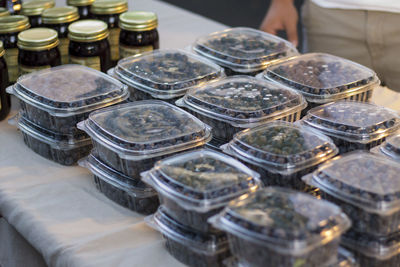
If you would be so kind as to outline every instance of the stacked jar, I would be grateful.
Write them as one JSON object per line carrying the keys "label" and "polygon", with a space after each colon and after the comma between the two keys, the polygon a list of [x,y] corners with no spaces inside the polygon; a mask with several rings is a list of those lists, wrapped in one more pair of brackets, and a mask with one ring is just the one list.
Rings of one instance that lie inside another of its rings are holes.
{"label": "stacked jar", "polygon": [[10,14],[10,12],[6,9],[2,7],[0,7],[0,17],[7,16],[11,15]]}
{"label": "stacked jar", "polygon": [[11,104],[10,97],[11,96],[6,93],[6,88],[8,85],[8,75],[7,64],[4,58],[5,52],[3,45],[3,44],[0,40],[0,121],[7,117],[8,113],[9,113]]}
{"label": "stacked jar", "polygon": [[25,2],[22,5],[21,15],[22,14],[28,17],[32,28],[42,26],[43,22],[42,21],[42,17],[41,15],[44,10],[55,6],[55,2],[52,0],[35,0],[31,1]]}
{"label": "stacked jar", "polygon": [[91,18],[90,9],[95,0],[67,0],[67,5],[69,6],[73,6],[77,8],[79,13],[80,19],[87,19]]}

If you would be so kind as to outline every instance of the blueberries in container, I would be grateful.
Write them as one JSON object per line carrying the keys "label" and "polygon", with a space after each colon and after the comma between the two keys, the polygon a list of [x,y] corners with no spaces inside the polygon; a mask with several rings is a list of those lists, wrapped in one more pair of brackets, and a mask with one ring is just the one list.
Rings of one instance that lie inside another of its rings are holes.
{"label": "blueberries in container", "polygon": [[140,173],[151,169],[156,161],[179,152],[195,148],[201,147],[211,139],[210,128],[195,117],[177,107],[159,100],[148,100],[118,105],[100,110],[91,113],[88,119],[78,124],[79,128],[87,132],[92,138],[94,148],[93,155],[114,169],[126,175],[136,179],[140,179]]}
{"label": "blueberries in container", "polygon": [[302,179],[303,176],[313,171],[320,164],[337,155],[337,148],[329,138],[315,131],[311,128],[280,121],[276,121],[243,131],[236,134],[233,140],[222,147],[224,152],[242,161],[252,169],[259,173],[265,186],[276,185],[305,191],[307,188]]}
{"label": "blueberries in container", "polygon": [[400,165],[394,161],[368,152],[358,151],[338,157],[331,161],[321,166],[313,173],[303,178],[305,182],[320,189],[321,197],[330,201],[340,206],[353,222],[352,230],[377,236],[388,235],[396,232],[400,230],[400,183],[399,177],[400,169]]}
{"label": "blueberries in container", "polygon": [[186,91],[192,88],[196,88],[204,83],[218,79],[223,75],[223,70],[219,66],[200,57],[182,50],[174,49],[163,49],[150,52],[144,53],[139,56],[134,56],[122,59],[114,69],[113,74],[121,81],[129,86],[130,94],[130,100],[142,100],[161,99],[173,103],[180,97],[184,95]]}
{"label": "blueberries in container", "polygon": [[371,149],[371,152],[380,154],[385,156],[393,160],[400,162],[400,135],[397,135],[393,136],[387,137],[385,142],[378,146]]}
{"label": "blueberries in container", "polygon": [[349,152],[355,150],[369,150],[385,141],[386,137],[392,134],[400,128],[400,117],[398,112],[372,104],[352,101],[338,101],[311,109],[301,122],[306,125],[311,127],[330,137],[339,149],[340,153]]}
{"label": "blueberries in container", "polygon": [[231,202],[221,213],[208,219],[215,227],[227,232],[230,248],[233,255],[238,258],[241,262],[251,266],[265,266],[267,262],[269,266],[291,267],[300,266],[314,267],[325,266],[337,262],[338,248],[341,234],[349,228],[350,222],[346,215],[335,205],[326,201],[317,199],[307,194],[292,190],[278,187],[269,187],[243,196]]}
{"label": "blueberries in container", "polygon": [[193,46],[193,50],[198,54],[212,61],[225,68],[225,73],[229,76],[240,74],[255,75],[263,70],[270,64],[278,62],[283,59],[298,54],[296,48],[290,43],[285,40],[265,32],[249,28],[241,27],[236,28],[232,28],[217,32],[198,38]]}
{"label": "blueberries in container", "polygon": [[87,118],[89,113],[94,110],[125,101],[128,97],[128,91],[125,85],[103,73],[87,67],[79,65],[64,65],[21,76],[12,87],[7,88],[8,93],[15,95],[19,100],[23,115],[31,121],[46,129],[64,134],[82,134],[76,127],[77,123]]}
{"label": "blueberries in container", "polygon": [[207,223],[208,218],[220,212],[229,201],[243,194],[257,190],[260,186],[259,175],[236,160],[224,154],[209,150],[198,150],[179,154],[157,162],[153,168],[148,172],[143,174],[144,181],[150,184],[158,193],[161,203],[170,216],[177,221],[194,229],[205,233],[210,232],[217,232],[217,230]]}
{"label": "blueberries in container", "polygon": [[248,76],[234,76],[204,85],[203,87],[191,90],[181,99],[177,101],[177,105],[185,107],[191,113],[212,127],[213,137],[228,142],[232,139],[234,134],[244,129],[257,126],[269,121],[278,120],[293,122],[300,119],[301,110],[305,108],[307,104],[301,94],[284,86],[280,86]]}

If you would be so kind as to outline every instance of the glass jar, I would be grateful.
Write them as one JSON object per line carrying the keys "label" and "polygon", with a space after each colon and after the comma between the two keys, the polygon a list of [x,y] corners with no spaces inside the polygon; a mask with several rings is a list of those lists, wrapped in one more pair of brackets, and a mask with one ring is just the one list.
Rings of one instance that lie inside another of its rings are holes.
{"label": "glass jar", "polygon": [[19,33],[18,38],[18,42],[17,44],[19,49],[18,58],[19,75],[25,74],[44,69],[50,68],[56,66],[61,65],[61,56],[58,48],[59,42],[56,31],[48,28],[33,28]]}
{"label": "glass jar", "polygon": [[119,54],[120,58],[128,57],[133,55],[140,54],[147,51],[151,51],[159,48],[159,37],[157,29],[158,21],[157,16],[154,12],[137,11],[132,12],[127,12],[120,15],[119,20],[119,26],[121,29],[119,41]]}
{"label": "glass jar", "polygon": [[10,14],[10,13],[6,8],[2,7],[0,7],[0,17],[7,16],[11,15]]}
{"label": "glass jar", "polygon": [[9,12],[11,15],[15,15],[19,14],[19,13],[21,9],[21,5],[22,1],[20,0],[4,0],[4,1],[2,6],[6,8]]}
{"label": "glass jar", "polygon": [[29,28],[30,26],[29,22],[28,17],[20,15],[11,15],[13,16],[0,17],[0,39],[3,43],[4,48],[6,52],[4,58],[7,63],[8,69],[9,82],[12,83],[16,81],[18,77],[18,56],[17,39],[18,33]]}
{"label": "glass jar", "polygon": [[42,26],[42,19],[41,15],[44,10],[55,6],[55,2],[51,0],[35,0],[31,1],[25,2],[22,5],[21,15],[22,14],[28,17],[32,28],[34,27],[38,27]]}
{"label": "glass jar", "polygon": [[111,51],[111,59],[113,62],[114,66],[120,58],[119,53],[119,42],[120,28],[118,27],[119,17],[120,14],[126,12],[128,9],[128,5],[126,0],[98,0],[93,3],[91,9],[92,17],[95,19],[101,20],[107,23],[110,34],[109,39]]}
{"label": "glass jar", "polygon": [[78,12],[81,20],[90,18],[90,10],[91,6],[95,0],[67,0],[67,5],[70,6],[76,6],[74,7],[78,8]]}
{"label": "glass jar", "polygon": [[8,74],[7,65],[4,58],[5,52],[3,45],[3,44],[0,40],[0,120],[3,120],[8,114],[10,110],[10,106],[11,104],[10,99],[10,95],[7,94],[5,90],[9,82],[8,81]]}
{"label": "glass jar", "polygon": [[54,29],[58,32],[58,36],[60,44],[59,45],[59,52],[60,50],[62,64],[68,64],[69,61],[68,54],[69,41],[68,36],[68,26],[73,22],[79,19],[78,9],[75,7],[66,6],[64,7],[55,7],[47,9],[42,13],[43,26]]}
{"label": "glass jar", "polygon": [[107,24],[99,20],[81,20],[73,23],[68,27],[69,34],[68,36],[70,41],[69,48],[70,63],[75,64],[79,64],[87,66],[100,71],[105,72],[112,66],[110,55],[110,46],[107,38],[109,35]]}

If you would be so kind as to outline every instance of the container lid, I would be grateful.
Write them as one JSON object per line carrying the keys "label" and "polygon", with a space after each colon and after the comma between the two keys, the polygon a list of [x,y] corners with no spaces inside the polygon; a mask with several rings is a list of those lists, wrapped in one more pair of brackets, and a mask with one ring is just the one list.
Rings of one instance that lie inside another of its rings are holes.
{"label": "container lid", "polygon": [[215,119],[227,122],[237,127],[247,128],[252,127],[265,122],[279,119],[294,113],[299,112],[306,107],[307,103],[301,94],[284,86],[280,86],[275,84],[248,76],[233,76],[211,83],[207,83],[203,87],[189,90],[182,100],[184,106],[194,111]]}
{"label": "container lid", "polygon": [[59,42],[58,38],[58,34],[55,30],[47,28],[33,28],[20,32],[18,35],[18,40],[17,44],[18,48],[25,50],[35,51],[48,50],[58,46]]}
{"label": "container lid", "polygon": [[385,141],[380,148],[381,152],[390,157],[396,160],[400,160],[400,135],[396,135],[394,136],[389,137],[386,139],[386,143]]}
{"label": "container lid", "polygon": [[91,68],[80,65],[63,65],[21,76],[14,85],[7,88],[7,92],[16,96],[22,100],[38,108],[46,111],[55,116],[66,117],[87,112],[114,104],[125,100],[128,96],[128,91],[126,87],[118,81],[107,75]]}
{"label": "container lid", "polygon": [[43,11],[42,15],[42,19],[44,24],[56,24],[69,23],[79,19],[79,15],[78,10],[76,7],[70,6],[67,6],[63,7],[55,7],[49,8]]}
{"label": "container lid", "polygon": [[184,95],[188,89],[195,88],[203,84],[208,81],[214,80],[222,76],[223,70],[217,65],[207,61],[200,57],[182,50],[172,49],[164,49],[145,53],[140,56],[133,56],[121,59],[115,69],[115,73],[121,81],[135,88],[146,92],[156,98],[167,99],[175,98]]}
{"label": "container lid", "polygon": [[114,106],[109,108],[96,111],[90,114],[88,119],[78,124],[78,128],[84,130],[95,140],[111,150],[117,152],[121,158],[132,160],[140,160],[181,151],[204,145],[211,138],[210,127],[188,113],[179,108],[165,102],[156,100],[150,100],[146,101],[140,101]]}
{"label": "container lid", "polygon": [[2,7],[0,7],[0,17],[7,16],[11,15],[10,14],[10,13],[6,8]]}
{"label": "container lid", "polygon": [[44,10],[55,6],[55,2],[52,0],[32,0],[34,1],[23,2],[22,4],[22,8],[21,12],[23,15],[30,16],[34,16],[41,15]]}
{"label": "container lid", "polygon": [[100,20],[93,20],[90,19],[86,20],[81,20],[70,24],[68,28],[68,37],[71,41],[84,42],[93,42],[101,40],[107,38],[109,34],[108,29],[108,25],[104,22]]}
{"label": "container lid", "polygon": [[87,6],[92,5],[95,0],[67,0],[67,5],[72,6],[77,6],[75,7],[83,6]]}
{"label": "container lid", "polygon": [[4,42],[0,41],[0,57],[1,57],[5,54],[4,45],[3,47],[3,43]]}
{"label": "container lid", "polygon": [[265,69],[268,65],[273,63],[286,57],[298,54],[296,48],[290,43],[285,40],[273,35],[257,30],[249,28],[240,27],[233,28],[203,36],[197,39],[194,45],[194,51],[199,54],[218,63],[219,65],[224,66],[236,71],[245,72],[251,72]]}
{"label": "container lid", "polygon": [[228,144],[223,146],[224,152],[266,169],[271,172],[275,172],[283,174],[290,174],[311,166],[313,166],[325,161],[335,156],[338,152],[337,148],[330,138],[313,130],[309,127],[303,126],[281,121],[276,121],[239,132]]}
{"label": "container lid", "polygon": [[271,80],[288,85],[293,88],[301,91],[308,100],[318,102],[326,102],[346,98],[364,91],[370,90],[369,84],[379,85],[379,81],[374,71],[368,68],[349,60],[328,54],[320,53],[310,53],[293,57],[286,61],[280,62],[269,67],[264,73],[264,77]]}
{"label": "container lid", "polygon": [[221,213],[210,218],[209,221],[215,227],[238,237],[282,253],[293,255],[302,255],[308,253],[315,248],[332,241],[337,238],[350,227],[350,221],[339,207],[327,201],[317,199],[307,194],[285,188],[275,187],[269,187],[255,192],[255,193],[243,195],[230,203]]}
{"label": "container lid", "polygon": [[400,117],[398,112],[383,107],[368,103],[349,101],[340,101],[336,102],[330,103],[311,109],[302,121],[304,124],[312,127],[330,136],[333,136],[353,142],[366,143],[381,139],[391,134],[400,128]]}
{"label": "container lid", "polygon": [[11,15],[13,16],[8,16],[0,17],[0,34],[18,32],[28,29],[30,25],[28,17],[21,15]]}
{"label": "container lid", "polygon": [[126,0],[97,0],[92,4],[90,12],[93,14],[117,14],[125,12],[128,10],[128,4]]}
{"label": "container lid", "polygon": [[157,16],[154,12],[140,11],[133,11],[129,12],[126,12],[120,15],[119,18],[119,27],[122,29],[130,31],[149,31],[155,29],[158,25],[158,20]]}
{"label": "container lid", "polygon": [[238,161],[222,153],[204,149],[180,154],[157,162],[151,170],[143,175],[144,181],[149,183],[160,193],[174,198],[178,204],[185,208],[192,210],[196,210],[203,213],[208,211],[225,205],[231,200],[247,192],[251,192],[256,190],[260,187],[259,174],[251,170]]}

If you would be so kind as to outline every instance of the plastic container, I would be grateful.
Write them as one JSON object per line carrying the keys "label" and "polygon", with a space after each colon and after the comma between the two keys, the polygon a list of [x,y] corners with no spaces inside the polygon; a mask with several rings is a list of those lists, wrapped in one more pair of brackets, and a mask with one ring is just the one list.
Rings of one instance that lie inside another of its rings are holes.
{"label": "plastic container", "polygon": [[193,50],[200,55],[209,59],[224,67],[225,72],[228,76],[239,74],[255,75],[263,70],[269,65],[278,62],[283,59],[298,54],[296,48],[290,43],[285,40],[265,32],[249,28],[240,27],[227,29],[223,31],[213,33],[209,35],[198,38],[193,46]]}
{"label": "plastic container", "polygon": [[205,233],[210,232],[217,232],[211,225],[207,223],[207,219],[221,211],[231,200],[240,196],[246,193],[255,191],[260,188],[259,174],[254,172],[238,161],[224,154],[209,150],[198,150],[190,152],[183,153],[157,162],[153,168],[148,172],[143,174],[143,180],[153,187],[158,193],[160,199],[160,203],[164,206],[169,215],[177,221],[194,229]]}
{"label": "plastic container", "polygon": [[359,102],[347,101],[339,101],[311,109],[301,122],[317,130],[331,138],[339,149],[340,153],[343,153],[355,150],[369,150],[373,147],[379,145],[384,141],[386,137],[392,134],[400,128],[400,117],[398,112],[372,104]]}
{"label": "plastic container", "polygon": [[153,216],[145,218],[145,219],[150,226],[161,232],[166,242],[165,244],[166,248],[171,255],[181,262],[192,267],[207,267],[211,266],[216,267],[223,266],[222,262],[230,255],[228,243],[225,234],[209,234],[199,233],[189,228],[184,226],[177,222],[166,213],[166,212],[162,205]]}
{"label": "plastic container", "polygon": [[277,63],[267,68],[262,77],[288,86],[301,92],[305,97],[309,103],[310,108],[326,103],[343,99],[347,99],[365,102],[368,102],[372,96],[374,88],[378,86],[380,82],[373,70],[346,59],[323,53],[310,53],[290,58],[289,60]]}
{"label": "plastic container", "polygon": [[305,108],[307,104],[301,94],[284,86],[280,86],[248,76],[234,76],[211,83],[207,84],[203,87],[190,90],[184,97],[176,102],[177,105],[184,107],[197,117],[212,127],[213,137],[224,140],[228,142],[232,139],[234,134],[244,129],[256,126],[265,123],[269,121],[278,120],[293,122],[300,119],[301,110]]}
{"label": "plastic container", "polygon": [[231,252],[243,262],[251,266],[265,266],[266,262],[270,266],[303,266],[312,267],[323,266],[337,262],[337,254],[341,234],[349,228],[350,221],[340,208],[333,204],[322,200],[318,200],[307,194],[279,187],[270,187],[259,190],[254,193],[245,195],[230,203],[220,214],[208,219],[215,227],[227,232]]}
{"label": "plastic container", "polygon": [[124,101],[128,98],[129,93],[126,87],[118,81],[102,73],[84,66],[76,65],[64,65],[21,76],[14,85],[7,88],[7,92],[14,95],[19,98],[22,111],[25,117],[31,121],[49,130],[66,134],[75,134],[80,131],[75,127],[77,123],[87,118],[89,113],[97,109],[101,108]]}
{"label": "plastic container", "polygon": [[386,141],[379,146],[375,147],[371,149],[371,152],[380,154],[385,156],[393,160],[400,162],[400,135],[394,135],[396,136],[391,136],[386,139]]}
{"label": "plastic container", "polygon": [[259,173],[265,186],[275,185],[292,188],[305,191],[306,187],[301,178],[316,169],[318,165],[330,159],[336,155],[338,150],[330,139],[308,127],[301,126],[286,122],[277,121],[243,131],[235,135],[232,141],[222,147],[223,151],[242,161],[248,166]]}
{"label": "plastic container", "polygon": [[170,104],[156,100],[148,100],[114,106],[110,108],[99,110],[90,114],[88,119],[78,124],[79,128],[87,132],[92,138],[94,149],[93,154],[108,165],[118,171],[133,178],[140,179],[140,173],[151,169],[156,161],[176,153],[203,146],[211,137],[210,128],[192,115]]}
{"label": "plastic container", "polygon": [[92,148],[92,144],[90,139],[87,135],[83,134],[72,136],[74,135],[62,135],[45,129],[30,121],[22,116],[18,117],[18,126],[22,133],[25,144],[32,150],[43,157],[63,165],[74,165],[81,158],[87,156]]}
{"label": "plastic container", "polygon": [[160,99],[167,101],[174,102],[179,97],[183,96],[187,90],[201,86],[206,82],[218,79],[223,75],[223,70],[217,65],[207,61],[196,55],[187,52],[183,50],[171,49],[165,49],[144,53],[139,56],[134,56],[122,59],[118,63],[114,70],[115,74],[119,80],[128,85],[131,95],[130,100],[137,100]]}
{"label": "plastic container", "polygon": [[399,231],[400,227],[400,182],[399,177],[400,169],[400,165],[393,161],[377,155],[368,152],[358,151],[337,158],[322,166],[317,170],[302,179],[307,183],[320,189],[321,197],[337,204],[342,207],[343,211],[352,219],[353,225],[352,230],[377,236],[387,235]]}

